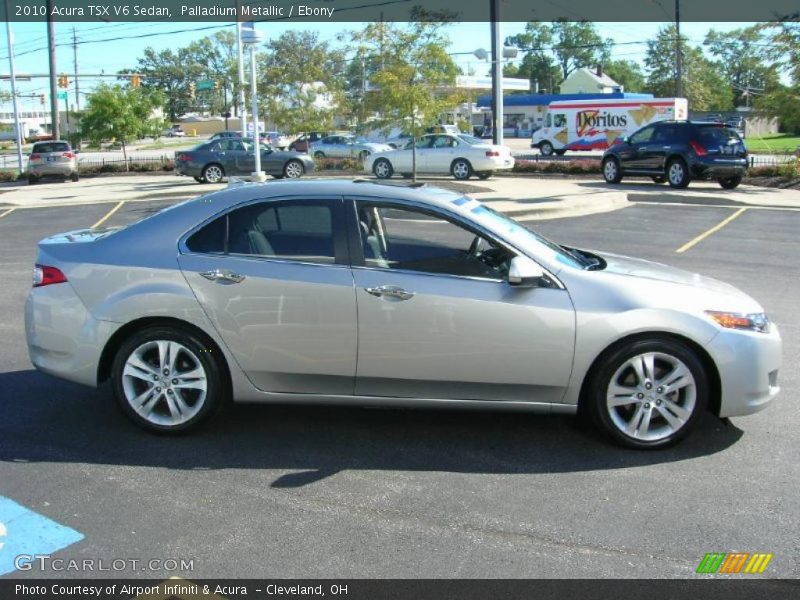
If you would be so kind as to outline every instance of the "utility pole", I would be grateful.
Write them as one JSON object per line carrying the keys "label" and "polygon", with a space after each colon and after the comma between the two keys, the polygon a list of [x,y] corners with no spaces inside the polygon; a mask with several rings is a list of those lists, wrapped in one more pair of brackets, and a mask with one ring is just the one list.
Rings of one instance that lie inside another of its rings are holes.
{"label": "utility pole", "polygon": [[238,68],[239,102],[239,108],[240,126],[242,138],[247,137],[246,112],[246,100],[244,86],[244,62],[242,38],[241,25],[240,16],[241,18],[241,4],[240,0],[236,0],[236,8],[237,12],[236,25],[237,54]]}
{"label": "utility pole", "polygon": [[[16,79],[15,64],[13,44],[13,35],[11,27],[10,18],[6,23],[8,50],[9,55],[11,88],[15,123],[15,137],[17,148],[18,169],[20,174],[23,173],[22,150],[22,135],[19,118],[18,100],[16,90]],[[9,5],[8,0],[5,1],[6,16],[10,15]]]}
{"label": "utility pole", "polygon": [[680,0],[675,0],[675,12],[676,34],[676,97],[683,97],[682,65],[682,49],[680,29]]}
{"label": "utility pole", "polygon": [[59,113],[57,93],[57,75],[55,41],[55,26],[52,16],[53,0],[47,0],[47,29],[49,62],[50,88],[51,126],[51,132],[54,139],[60,139]]}
{"label": "utility pole", "polygon": [[74,72],[75,94],[75,107],[77,111],[80,111],[79,85],[78,76],[77,42],[76,29],[74,26],[72,30],[73,36],[73,62]]}
{"label": "utility pole", "polygon": [[503,140],[503,113],[502,68],[501,63],[503,55],[502,53],[503,43],[500,32],[500,5],[499,0],[489,0],[490,4],[491,37],[492,53],[492,66],[491,70],[492,78],[492,113],[493,117],[492,130],[493,144],[502,144]]}

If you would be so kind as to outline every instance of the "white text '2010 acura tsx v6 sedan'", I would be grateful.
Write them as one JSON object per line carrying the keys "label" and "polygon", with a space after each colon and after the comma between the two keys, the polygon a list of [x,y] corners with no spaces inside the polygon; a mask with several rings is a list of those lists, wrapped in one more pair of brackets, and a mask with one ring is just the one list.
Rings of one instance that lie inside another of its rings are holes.
{"label": "white text '2010 acura tsx v6 sedan'", "polygon": [[74,231],[42,240],[25,313],[28,348],[33,365],[44,372],[94,387],[108,380],[123,411],[138,425],[156,432],[185,431],[214,414],[227,400],[504,409],[584,414],[617,443],[636,448],[659,448],[683,439],[706,409],[723,418],[761,411],[778,394],[781,336],[757,302],[728,284],[656,263],[558,245],[471,198],[436,188],[331,180],[241,185],[184,202],[122,229]]}

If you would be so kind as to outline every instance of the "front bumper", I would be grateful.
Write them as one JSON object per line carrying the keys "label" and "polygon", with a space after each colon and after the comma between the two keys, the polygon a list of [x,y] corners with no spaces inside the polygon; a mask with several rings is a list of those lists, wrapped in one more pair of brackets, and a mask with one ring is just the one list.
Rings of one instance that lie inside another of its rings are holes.
{"label": "front bumper", "polygon": [[35,288],[29,292],[25,307],[25,330],[30,360],[37,369],[60,378],[95,387],[97,383],[98,366],[102,350],[120,324],[94,319],[68,282]]}
{"label": "front bumper", "polygon": [[778,374],[782,358],[782,341],[777,328],[773,322],[769,334],[724,329],[706,347],[716,364],[720,375],[721,387],[720,417],[744,416],[764,409],[779,394]]}

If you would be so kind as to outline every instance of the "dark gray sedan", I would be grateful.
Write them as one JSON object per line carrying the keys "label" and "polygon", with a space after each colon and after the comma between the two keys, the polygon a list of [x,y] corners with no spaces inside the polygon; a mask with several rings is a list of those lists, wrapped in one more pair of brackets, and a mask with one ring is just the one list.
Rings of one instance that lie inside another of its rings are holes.
{"label": "dark gray sedan", "polygon": [[[232,175],[250,175],[255,169],[255,156],[252,140],[228,138],[212,140],[187,151],[175,151],[175,174],[191,176],[201,183],[218,183],[225,177]],[[261,167],[264,172],[277,178],[299,178],[305,173],[314,171],[314,162],[308,155],[290,151],[279,151],[267,145],[260,145]]]}

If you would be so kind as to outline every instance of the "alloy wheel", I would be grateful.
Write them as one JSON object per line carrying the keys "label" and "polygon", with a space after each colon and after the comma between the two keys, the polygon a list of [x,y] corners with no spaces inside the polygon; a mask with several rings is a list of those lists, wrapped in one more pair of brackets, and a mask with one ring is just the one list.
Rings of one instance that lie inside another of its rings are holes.
{"label": "alloy wheel", "polygon": [[680,185],[683,181],[684,177],[684,167],[680,162],[676,161],[671,164],[669,168],[669,180],[672,185],[676,186]]}
{"label": "alloy wheel", "polygon": [[203,174],[203,178],[210,183],[216,183],[220,182],[223,178],[224,174],[220,166],[215,165],[211,165],[206,167]]}
{"label": "alloy wheel", "polygon": [[636,440],[651,442],[668,438],[684,427],[693,415],[697,402],[697,385],[691,370],[683,361],[673,355],[661,352],[647,352],[630,357],[619,367],[611,378],[606,393],[606,408],[613,424],[621,433]]}
{"label": "alloy wheel", "polygon": [[453,174],[456,179],[468,179],[472,170],[469,165],[466,161],[460,160],[453,164],[452,171]]}
{"label": "alloy wheel", "polygon": [[616,178],[617,174],[617,166],[615,160],[607,160],[605,164],[603,169],[605,178],[608,181],[612,181]]}
{"label": "alloy wheel", "polygon": [[125,399],[132,409],[142,418],[148,422],[159,426],[177,426],[189,421],[200,412],[206,401],[208,386],[206,370],[196,355],[184,345],[170,340],[152,340],[139,345],[127,358],[122,373],[122,386]]}
{"label": "alloy wheel", "polygon": [[287,178],[297,178],[301,177],[303,173],[303,169],[300,163],[296,161],[289,161],[285,166],[284,173]]}

